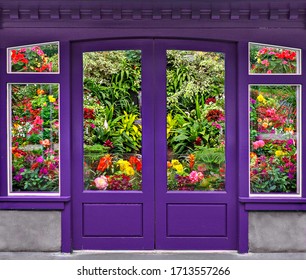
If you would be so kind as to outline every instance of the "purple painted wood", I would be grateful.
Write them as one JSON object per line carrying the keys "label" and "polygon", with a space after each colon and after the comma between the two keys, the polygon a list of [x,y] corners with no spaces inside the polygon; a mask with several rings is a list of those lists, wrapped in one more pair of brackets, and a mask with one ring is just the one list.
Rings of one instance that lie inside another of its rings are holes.
{"label": "purple painted wood", "polygon": [[[147,3],[143,6],[135,1],[121,1],[120,5],[112,2],[98,4],[94,1],[89,1],[80,8],[80,1],[59,1],[55,3],[36,1],[21,3],[17,1],[0,1],[1,24],[0,61],[6,62],[6,47],[59,40],[68,45],[71,41],[94,40],[98,38],[106,38],[116,40],[120,38],[151,38],[156,37],[179,38],[199,40],[220,40],[231,42],[239,42],[238,55],[239,59],[238,76],[238,126],[237,131],[239,147],[238,159],[233,156],[236,172],[232,174],[235,179],[238,175],[239,197],[248,197],[248,178],[247,99],[248,83],[295,83],[303,85],[303,92],[305,87],[305,78],[306,60],[303,59],[303,76],[298,77],[286,76],[261,77],[257,76],[247,77],[247,41],[303,48],[303,58],[305,58],[305,0],[295,4],[291,1],[278,2],[279,11],[283,18],[271,20],[270,13],[274,8],[268,1],[262,1],[252,8],[249,1],[230,6],[225,2],[217,7],[205,3],[182,1],[173,6],[163,1]],[[79,103],[73,101],[76,92],[70,90],[70,68],[60,74],[59,80],[53,75],[20,75],[6,74],[6,64],[0,63],[0,92],[2,100],[6,100],[6,82],[61,82],[61,96],[65,95],[64,106],[66,113],[61,120],[65,128],[61,139],[64,143],[61,159],[65,161],[62,171],[64,176],[62,190],[62,195],[68,196],[71,184],[68,177],[72,176],[73,189],[77,188],[79,175],[82,168],[77,163],[73,170],[78,172],[69,173],[71,165],[69,156],[71,139],[79,141],[72,137],[69,141],[70,98],[77,107]],[[239,227],[238,242],[239,252],[246,252],[248,248],[247,230],[248,224],[247,209],[252,210],[303,210],[303,199],[294,203],[283,199],[288,206],[262,198],[253,199],[259,203],[241,202],[239,206]],[[1,101],[0,106],[0,196],[7,196],[7,162],[6,103]],[[160,200],[161,206],[156,208],[157,215],[164,215],[167,203],[174,203],[184,199],[184,195],[174,193],[168,197],[165,188],[166,178],[156,176],[157,180],[156,186],[162,189]],[[62,251],[70,252],[71,218],[70,203],[66,203],[62,214],[63,242]],[[33,207],[41,199],[41,206],[50,209],[58,202],[45,201],[45,198],[29,197],[23,201],[1,200],[2,207]],[[148,65],[146,85],[150,85],[147,98],[148,103],[153,104],[153,97],[159,87],[149,82],[154,72]],[[163,141],[156,136],[156,150],[160,157],[156,157],[156,167],[164,164]],[[125,194],[125,198],[131,203],[143,203],[142,194]],[[73,130],[76,126],[74,120],[81,122],[80,106],[73,109]],[[207,195],[207,203],[221,203],[224,196]],[[118,203],[117,194],[109,193],[103,199],[111,203]],[[72,160],[82,157],[79,146],[73,145]],[[109,12],[114,4],[122,17],[114,20]],[[188,203],[204,203],[197,195],[190,194]],[[155,60],[147,58],[148,64],[158,63],[163,64],[162,53],[156,50],[161,56]],[[226,15],[220,19],[211,19],[212,14],[218,14],[221,8]],[[96,203],[90,194],[84,194],[84,203]],[[80,19],[72,19],[72,9],[80,9]],[[305,119],[306,103],[304,93],[302,99],[302,118]],[[87,245],[93,249],[104,246],[105,241]],[[165,105],[165,101],[160,94],[156,99],[156,104]],[[69,65],[69,56],[68,51],[60,62]],[[30,19],[31,11],[38,9],[38,19],[35,12],[35,18]],[[165,72],[161,69],[157,69],[156,73],[161,79]],[[303,198],[306,198],[306,183],[302,183]],[[118,248],[126,246],[123,240],[118,240]],[[148,127],[154,127],[153,118],[148,121]],[[151,170],[147,169],[145,177],[149,178]],[[170,19],[169,12],[174,12],[174,20]],[[306,121],[302,125],[302,131],[306,131]],[[302,157],[302,165],[306,165],[306,157]],[[63,4],[68,12],[67,17],[63,11]],[[157,120],[163,125],[161,118],[157,113]],[[152,143],[146,141],[148,146],[153,147]],[[73,216],[81,213],[74,210]],[[158,107],[156,112],[164,113]],[[134,249],[140,244],[133,243]],[[100,13],[90,13],[98,9]],[[303,137],[303,147],[305,147],[305,137]],[[76,60],[73,65],[82,62]],[[286,30],[281,27],[292,27]],[[151,182],[154,186],[154,177]],[[78,133],[82,133],[80,127]],[[118,46],[113,42],[113,46]]]}
{"label": "purple painted wood", "polygon": [[[236,161],[233,159],[237,158],[236,120],[236,75],[235,68],[236,58],[235,45],[230,43],[209,42],[205,41],[177,40],[155,40],[155,60],[156,86],[155,90],[156,94],[155,103],[159,105],[156,107],[155,140],[156,160],[155,158],[156,218],[156,249],[194,249],[198,250],[202,249],[224,249],[233,250],[237,249],[237,184]],[[226,191],[222,192],[167,192],[167,172],[166,113],[166,49],[185,50],[195,50],[213,52],[221,52],[225,53],[226,67],[225,87],[226,97],[226,149]],[[204,236],[199,235],[198,228],[189,228],[189,235],[179,236],[182,232],[186,232],[185,228],[193,221],[201,221],[205,221],[208,227],[214,223],[215,229],[221,229],[225,227],[226,236],[220,236],[219,232],[216,235]],[[193,211],[192,203],[199,203],[204,207],[210,207],[212,203],[217,203],[223,204],[226,209],[225,217],[216,218],[212,211],[210,216],[203,218],[200,211]],[[188,204],[192,207],[185,207],[181,222],[179,216],[175,216],[172,211],[167,216],[167,206],[170,202],[172,209],[178,209],[183,204]],[[190,222],[185,218],[190,215]],[[166,229],[170,229],[170,236]]]}
{"label": "purple painted wood", "polygon": [[[248,43],[247,42],[240,42],[237,47],[238,53],[240,54],[238,57],[238,97],[237,101],[239,110],[238,111],[238,143],[239,147],[238,162],[238,173],[239,175],[238,180],[239,196],[249,196],[249,142],[248,129],[249,131],[248,112],[249,109],[248,100]],[[239,221],[238,240],[238,250],[240,253],[244,253],[248,252],[248,214],[243,205],[240,204],[238,208],[239,209],[239,213],[238,217]]]}
{"label": "purple painted wood", "polygon": [[82,211],[83,211],[83,236],[88,237],[143,237],[143,223],[144,219],[143,214],[143,204],[128,203],[112,204],[90,204],[84,203]]}
{"label": "purple painted wood", "polygon": [[219,237],[227,237],[227,204],[167,204],[167,237]]}
{"label": "purple painted wood", "polygon": [[[74,121],[72,124],[72,136],[74,140],[72,144],[72,172],[74,175],[72,179],[73,191],[73,249],[154,249],[154,172],[154,168],[153,164],[154,160],[154,132],[153,128],[154,120],[154,104],[152,101],[154,95],[152,78],[153,74],[153,48],[151,40],[118,40],[106,41],[84,42],[75,43],[72,45],[73,73],[73,80],[72,91],[74,95],[72,99],[72,114]],[[93,51],[114,50],[128,50],[131,49],[142,50],[142,116],[143,128],[142,133],[143,179],[142,192],[134,191],[117,192],[115,191],[84,191],[83,180],[83,91],[82,56],[83,52]],[[121,225],[124,221],[124,211],[122,211],[126,205],[126,211],[129,212],[131,204],[142,206],[135,211],[130,211],[131,217],[124,223],[125,227],[122,231],[126,237],[120,237],[116,236]],[[108,225],[110,232],[114,232],[113,236],[104,236]],[[112,211],[106,211],[105,204],[112,203]],[[135,229],[141,225],[142,229],[141,233]],[[93,213],[92,207],[98,212],[93,215],[87,213]],[[88,203],[95,204],[91,207]],[[120,212],[123,217],[120,218]],[[130,231],[129,235],[126,231]]]}

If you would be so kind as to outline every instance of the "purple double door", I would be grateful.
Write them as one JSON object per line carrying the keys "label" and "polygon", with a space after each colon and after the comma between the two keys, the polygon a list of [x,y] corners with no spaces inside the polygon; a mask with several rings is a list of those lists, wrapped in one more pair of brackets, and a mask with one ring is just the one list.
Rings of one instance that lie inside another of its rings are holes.
{"label": "purple double door", "polygon": [[[237,138],[236,53],[236,47],[235,43],[212,42],[196,40],[136,39],[126,40],[108,40],[85,42],[73,42],[72,47],[72,137],[71,142],[72,147],[73,239],[73,249],[78,250],[84,249],[95,250],[203,250],[237,250],[237,220],[238,216],[237,205]],[[83,112],[83,53],[98,51],[114,51],[117,50],[141,50],[142,140],[142,189],[138,191],[114,191],[88,190],[84,189]],[[167,50],[185,50],[223,53],[225,58],[225,117],[226,121],[225,150],[226,167],[225,186],[224,190],[210,191],[200,191],[168,190],[167,183],[167,93],[166,84]]]}

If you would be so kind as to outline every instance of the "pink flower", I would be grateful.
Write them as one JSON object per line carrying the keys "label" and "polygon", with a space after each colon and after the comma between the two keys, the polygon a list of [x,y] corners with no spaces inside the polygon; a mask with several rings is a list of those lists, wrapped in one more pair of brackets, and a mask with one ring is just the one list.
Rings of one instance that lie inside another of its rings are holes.
{"label": "pink flower", "polygon": [[263,140],[259,140],[258,142],[257,140],[259,147],[264,147],[265,143]]}
{"label": "pink flower", "polygon": [[43,118],[42,120],[40,116],[37,116],[34,121],[33,124],[36,125],[42,125],[43,123]]}
{"label": "pink flower", "polygon": [[269,65],[269,61],[266,59],[262,61],[261,64],[265,65],[267,68]]}
{"label": "pink flower", "polygon": [[97,127],[92,123],[90,123],[91,128],[95,129],[93,128]]}
{"label": "pink flower", "polygon": [[97,189],[101,190],[105,190],[107,188],[108,184],[107,178],[104,176],[99,176],[101,177],[97,177],[94,181],[95,185],[96,185]]}
{"label": "pink flower", "polygon": [[204,179],[204,176],[202,172],[198,172],[198,178],[200,182],[202,179]]}
{"label": "pink flower", "polygon": [[269,70],[268,69],[267,74],[271,74],[272,72],[273,71]]}
{"label": "pink flower", "polygon": [[263,140],[260,140],[253,142],[253,149],[256,150],[256,149],[264,147],[265,143]]}
{"label": "pink flower", "polygon": [[194,171],[192,171],[189,175],[189,180],[193,183],[197,183],[199,180],[198,172]]}
{"label": "pink flower", "polygon": [[288,62],[284,60],[285,61],[281,61],[283,62],[281,63],[285,65],[289,63]]}

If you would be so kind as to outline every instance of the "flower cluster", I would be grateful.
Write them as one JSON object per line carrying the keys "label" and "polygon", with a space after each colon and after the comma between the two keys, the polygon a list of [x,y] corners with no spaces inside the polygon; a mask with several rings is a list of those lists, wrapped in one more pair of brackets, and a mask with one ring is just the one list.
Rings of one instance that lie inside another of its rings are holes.
{"label": "flower cluster", "polygon": [[250,169],[251,191],[256,193],[267,192],[287,193],[296,191],[297,176],[296,174],[297,170],[296,155],[297,150],[296,145],[296,111],[294,98],[295,96],[295,91],[290,92],[279,89],[264,87],[265,92],[259,92],[256,90],[251,91],[251,98],[256,101],[251,103],[251,136]]}
{"label": "flower cluster", "polygon": [[58,115],[58,108],[57,85],[12,85],[12,124],[11,129],[12,141],[12,191],[57,191],[59,184],[59,166],[58,141],[58,128],[59,124]]}
{"label": "flower cluster", "polygon": [[88,159],[84,164],[85,174],[85,188],[92,190],[110,190],[114,191],[121,190],[141,190],[142,172],[142,163],[140,158],[133,155],[126,159],[118,159],[115,155],[107,154],[99,159],[98,163],[95,161],[90,162]]}
{"label": "flower cluster", "polygon": [[58,65],[57,61],[47,56],[40,46],[34,46],[33,47],[23,48],[11,50],[11,68],[12,72],[54,72]]}
{"label": "flower cluster", "polygon": [[265,47],[259,49],[254,60],[255,60],[251,66],[251,73],[265,73],[269,74],[274,73],[296,73],[296,51],[286,49]]}
{"label": "flower cluster", "polygon": [[225,171],[224,164],[220,165],[205,163],[201,160],[197,160],[194,154],[189,154],[186,158],[181,161],[174,159],[167,162],[167,167],[168,186],[169,190],[189,191],[218,190],[223,190],[225,186]]}

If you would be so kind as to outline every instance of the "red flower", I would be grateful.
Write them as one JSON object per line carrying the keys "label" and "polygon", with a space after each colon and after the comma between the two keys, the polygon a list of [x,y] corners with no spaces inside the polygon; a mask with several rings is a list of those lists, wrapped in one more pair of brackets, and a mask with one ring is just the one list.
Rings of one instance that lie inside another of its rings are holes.
{"label": "red flower", "polygon": [[197,137],[195,141],[195,145],[200,146],[202,144],[202,140],[201,137]]}
{"label": "red flower", "polygon": [[106,155],[100,159],[99,166],[98,164],[97,170],[101,172],[105,171],[105,170],[111,166],[112,162],[112,157],[108,154]]}
{"label": "red flower", "polygon": [[109,140],[105,141],[105,143],[103,145],[103,146],[111,148],[111,149],[114,148],[113,143]]}
{"label": "red flower", "polygon": [[215,97],[211,97],[211,98],[206,99],[205,104],[209,105],[211,103],[216,103],[216,98]]}
{"label": "red flower", "polygon": [[84,119],[95,119],[94,113],[94,109],[84,108]]}
{"label": "red flower", "polygon": [[222,111],[217,109],[212,109],[214,110],[211,110],[207,113],[206,118],[209,121],[217,121],[224,120],[224,115]]}
{"label": "red flower", "polygon": [[142,164],[141,160],[140,160],[136,157],[135,156],[131,156],[129,160],[129,161],[133,168],[137,170],[139,173],[142,169]]}

